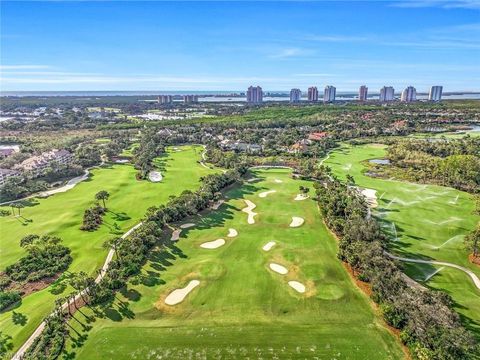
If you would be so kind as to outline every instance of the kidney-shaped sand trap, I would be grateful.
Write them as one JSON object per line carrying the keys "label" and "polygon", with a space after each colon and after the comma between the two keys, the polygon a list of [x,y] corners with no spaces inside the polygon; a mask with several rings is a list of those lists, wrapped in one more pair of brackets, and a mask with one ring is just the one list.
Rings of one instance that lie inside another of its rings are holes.
{"label": "kidney-shaped sand trap", "polygon": [[269,242],[262,247],[262,248],[264,251],[268,251],[271,250],[272,247],[276,244],[275,241],[271,241]]}
{"label": "kidney-shaped sand trap", "polygon": [[196,280],[191,280],[187,286],[183,288],[172,291],[165,299],[165,304],[170,305],[175,305],[182,302],[189,293],[196,287],[200,284],[200,281]]}
{"label": "kidney-shaped sand trap", "polygon": [[163,177],[161,173],[157,171],[151,171],[148,176],[150,181],[154,182],[158,182],[162,181]]}
{"label": "kidney-shaped sand trap", "polygon": [[227,237],[236,237],[238,234],[237,230],[232,228],[229,228],[229,231]]}
{"label": "kidney-shaped sand trap", "polygon": [[186,224],[182,224],[180,227],[180,228],[185,229],[187,229],[195,226],[195,224],[193,223],[184,223]]}
{"label": "kidney-shaped sand trap", "polygon": [[272,193],[274,193],[277,191],[275,190],[268,190],[270,191],[265,191],[259,194],[260,199],[261,198],[263,198],[268,197],[266,196]]}
{"label": "kidney-shaped sand trap", "polygon": [[292,217],[292,221],[289,226],[292,227],[298,227],[304,224],[304,219],[300,217]]}
{"label": "kidney-shaped sand trap", "polygon": [[283,181],[279,179],[275,179],[274,182],[277,183],[283,183]]}
{"label": "kidney-shaped sand trap", "polygon": [[254,216],[255,216],[258,214],[252,211],[252,210],[256,208],[256,206],[252,201],[248,200],[244,200],[247,205],[247,207],[243,208],[242,211],[248,214],[248,218],[247,220],[248,224],[254,224],[255,222]]}
{"label": "kidney-shaped sand trap", "polygon": [[297,281],[289,281],[288,283],[290,287],[291,287],[295,290],[300,293],[304,293],[306,289],[304,285],[301,283]]}
{"label": "kidney-shaped sand trap", "polygon": [[225,244],[225,240],[223,239],[219,239],[212,241],[203,243],[199,246],[202,248],[207,249],[215,249]]}
{"label": "kidney-shaped sand trap", "polygon": [[288,272],[287,268],[284,267],[284,266],[274,263],[270,263],[269,266],[271,270],[280,274],[283,275],[287,274]]}
{"label": "kidney-shaped sand trap", "polygon": [[294,199],[295,201],[299,201],[306,200],[308,197],[309,199],[309,196],[304,194],[297,194],[295,198]]}

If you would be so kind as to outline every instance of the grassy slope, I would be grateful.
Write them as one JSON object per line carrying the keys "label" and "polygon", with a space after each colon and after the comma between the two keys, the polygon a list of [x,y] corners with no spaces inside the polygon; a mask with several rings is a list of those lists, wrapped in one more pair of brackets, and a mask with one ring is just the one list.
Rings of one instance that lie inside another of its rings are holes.
{"label": "grassy slope", "polygon": [[[354,176],[356,183],[360,186],[377,190],[378,206],[376,213],[393,239],[395,238],[392,224],[394,222],[399,241],[391,241],[391,250],[400,255],[407,257],[431,259],[450,262],[472,269],[480,277],[480,267],[470,264],[463,243],[463,236],[473,229],[479,217],[472,214],[474,203],[471,196],[467,193],[440,186],[420,185],[410,183],[371,178],[363,174],[365,167],[360,163],[366,159],[381,158],[385,155],[385,148],[377,145],[366,145],[353,148],[346,146],[339,150],[332,152],[329,158],[324,163],[332,168],[335,174],[342,178],[348,173]],[[456,269],[444,268],[429,280],[426,285],[447,291],[457,303],[457,309],[465,318],[465,323],[469,325],[480,335],[480,292],[466,274]],[[407,275],[421,282],[439,268],[429,265],[405,264]]]}
{"label": "grassy slope", "polygon": [[[310,358],[314,357],[352,359],[402,359],[402,351],[393,336],[380,325],[369,304],[369,300],[357,289],[336,257],[337,245],[323,224],[314,201],[293,201],[300,185],[312,185],[305,182],[291,180],[286,170],[256,171],[264,180],[255,184],[248,184],[227,192],[230,200],[219,209],[202,218],[187,220],[197,223],[196,227],[185,231],[178,243],[154,252],[141,277],[141,284],[129,285],[112,307],[103,311],[104,318],[97,318],[90,331],[86,331],[75,321],[70,321],[87,339],[83,346],[69,344],[69,352],[77,358],[110,358],[121,359],[159,357],[172,359],[220,357],[224,359],[249,358]],[[198,279],[202,282],[181,304],[174,307],[164,305],[165,296],[174,289],[185,286],[191,279]],[[247,198],[257,204],[256,224],[247,225],[246,214],[240,211],[245,205],[242,198]],[[213,250],[200,249],[199,244],[222,237],[228,242],[223,247]],[[295,279],[307,284],[307,295],[299,295],[286,284],[289,279]],[[290,268],[290,273],[282,277],[267,268],[271,260]],[[300,228],[288,228],[292,216],[302,216],[307,222]],[[262,245],[273,239],[278,243],[269,253],[262,251]],[[267,189],[276,189],[277,193],[261,198],[256,194]],[[236,228],[240,234],[232,240],[226,237],[229,228]],[[76,318],[85,324],[85,316],[77,312]],[[275,178],[284,180],[282,184],[273,182]],[[85,307],[82,313],[90,313]]]}
{"label": "grassy slope", "polygon": [[[170,153],[156,163],[163,168],[164,178],[161,183],[153,183],[146,181],[136,181],[135,176],[136,171],[129,165],[115,165],[110,168],[94,170],[90,179],[79,184],[70,191],[39,200],[37,205],[23,209],[22,215],[33,222],[29,222],[9,217],[0,218],[0,224],[2,232],[2,249],[0,257],[0,265],[2,269],[24,255],[24,251],[19,245],[19,240],[27,234],[36,233],[41,234],[50,233],[60,236],[72,251],[73,262],[68,270],[74,272],[83,271],[92,274],[103,265],[107,252],[101,245],[108,238],[114,236],[113,222],[120,226],[119,235],[138,223],[148,207],[166,202],[170,195],[179,195],[184,189],[197,189],[199,177],[210,172],[196,163],[200,156],[201,147],[184,147],[183,151]],[[64,285],[58,284],[33,294],[23,299],[20,306],[12,310],[0,314],[0,328],[7,334],[13,337],[14,348],[21,345],[43,318],[53,307],[55,297],[69,295],[69,289],[63,289]],[[100,190],[110,191],[110,198],[107,203],[110,211],[104,219],[104,224],[96,232],[86,232],[79,230],[84,210],[93,203],[94,195]],[[22,314],[27,317],[25,324],[15,319],[15,314]]]}

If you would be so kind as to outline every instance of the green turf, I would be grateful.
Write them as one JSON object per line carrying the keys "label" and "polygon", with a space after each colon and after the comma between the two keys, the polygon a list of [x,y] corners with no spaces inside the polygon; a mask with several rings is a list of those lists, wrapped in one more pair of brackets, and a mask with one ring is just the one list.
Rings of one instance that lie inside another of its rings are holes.
{"label": "green turf", "polygon": [[[114,165],[110,167],[93,170],[90,178],[67,192],[54,195],[46,199],[39,199],[37,204],[22,209],[23,218],[5,217],[0,218],[0,224],[2,232],[2,244],[0,258],[0,268],[3,269],[24,255],[24,251],[19,245],[19,240],[27,234],[35,233],[40,234],[50,233],[60,236],[72,252],[73,262],[68,270],[74,272],[83,271],[92,274],[103,265],[107,251],[102,248],[103,241],[117,234],[121,234],[139,222],[148,207],[166,202],[171,195],[177,195],[186,189],[194,189],[198,187],[200,177],[212,171],[197,164],[202,148],[198,146],[187,146],[156,160],[157,166],[161,168],[164,177],[162,182],[137,181],[135,177],[136,171],[131,165]],[[15,349],[22,344],[45,315],[49,313],[53,307],[55,298],[67,295],[70,291],[63,282],[55,284],[43,290],[23,298],[20,306],[0,314],[0,329],[12,337]],[[111,194],[107,204],[109,211],[104,218],[104,223],[97,231],[87,232],[79,230],[84,210],[94,203],[94,194],[101,190],[106,190]],[[19,320],[22,316],[26,316],[26,322]],[[114,228],[115,222],[119,229]]]}
{"label": "green turf", "polygon": [[[151,252],[149,261],[138,278],[128,285],[128,289],[119,294],[113,306],[100,312],[95,321],[87,323],[85,315],[93,313],[86,307],[69,323],[79,331],[71,335],[76,339],[87,338],[74,343],[70,342],[67,348],[70,356],[80,359],[144,359],[151,358],[176,359],[217,358],[228,359],[249,358],[254,359],[267,358],[302,359],[306,358],[343,359],[400,359],[404,355],[395,338],[384,328],[372,309],[370,301],[354,284],[336,256],[337,244],[323,224],[316,205],[313,200],[293,201],[300,185],[312,187],[311,183],[292,180],[286,170],[255,171],[254,176],[263,179],[256,183],[249,183],[226,192],[229,200],[216,211],[185,221],[197,223],[195,227],[184,231],[179,242]],[[175,306],[164,305],[164,299],[173,289],[184,286],[192,279],[200,279],[200,285],[190,293],[184,302]],[[240,210],[245,207],[244,199],[249,199],[257,205],[256,224],[247,225],[247,215]],[[208,250],[200,248],[201,243],[224,237],[226,244],[218,249]],[[291,271],[284,276],[272,272],[267,266],[271,261],[283,264]],[[306,294],[298,294],[286,284],[290,280],[297,280],[307,285]],[[288,227],[292,216],[299,216],[307,220],[301,228]],[[261,246],[274,239],[278,244],[269,252],[263,251]],[[226,237],[229,228],[235,228],[239,234],[235,239]],[[258,193],[269,189],[278,191],[260,199]],[[274,179],[281,179],[284,183],[276,183]]]}
{"label": "green turf", "polygon": [[[345,178],[346,174],[351,174],[359,186],[377,190],[378,206],[375,213],[392,240],[390,246],[392,251],[405,257],[432,259],[454,263],[469,268],[480,277],[480,268],[470,263],[463,242],[464,235],[473,229],[479,220],[478,216],[472,215],[475,205],[471,195],[451,188],[431,185],[422,185],[399,181],[374,178],[364,175],[365,167],[362,163],[366,160],[382,158],[386,155],[385,146],[373,145],[365,145],[353,147],[345,145],[340,149],[332,152],[324,164],[330,166],[338,177]],[[467,274],[456,269],[444,268],[425,283],[433,288],[446,290],[456,302],[456,309],[465,317],[465,321],[480,337],[480,290],[476,289]],[[407,264],[406,269],[407,274],[421,282],[436,270],[435,266]]]}

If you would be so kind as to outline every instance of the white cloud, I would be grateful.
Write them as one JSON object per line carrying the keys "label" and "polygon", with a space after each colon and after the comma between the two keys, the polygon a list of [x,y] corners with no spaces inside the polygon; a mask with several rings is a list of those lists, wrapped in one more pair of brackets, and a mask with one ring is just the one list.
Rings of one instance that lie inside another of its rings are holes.
{"label": "white cloud", "polygon": [[0,65],[0,70],[26,70],[43,69],[47,69],[51,67],[47,65]]}
{"label": "white cloud", "polygon": [[404,8],[416,8],[437,7],[447,9],[453,9],[460,8],[476,10],[480,10],[480,0],[411,0],[407,1],[403,0],[404,1],[394,2],[389,6]]}
{"label": "white cloud", "polygon": [[291,48],[285,48],[269,56],[271,58],[279,59],[296,57],[301,56],[308,55],[313,53],[312,50],[293,47]]}

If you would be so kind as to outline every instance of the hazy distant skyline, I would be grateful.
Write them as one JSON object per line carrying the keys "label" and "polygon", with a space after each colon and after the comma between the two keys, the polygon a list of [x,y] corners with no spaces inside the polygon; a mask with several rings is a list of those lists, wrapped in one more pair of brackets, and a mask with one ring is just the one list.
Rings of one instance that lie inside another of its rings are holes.
{"label": "hazy distant skyline", "polygon": [[393,85],[397,92],[409,85],[415,86],[419,92],[426,92],[431,85],[444,85],[444,91],[480,91],[480,0],[451,1],[432,0],[428,1],[322,2],[270,2],[82,2],[67,1],[37,2],[1,1],[1,90],[5,91],[164,90],[232,90],[245,91],[248,85],[259,85],[266,90],[305,89],[313,84],[322,89],[325,85],[335,85],[339,91],[354,91],[364,84],[375,93],[384,85]]}

